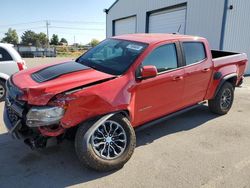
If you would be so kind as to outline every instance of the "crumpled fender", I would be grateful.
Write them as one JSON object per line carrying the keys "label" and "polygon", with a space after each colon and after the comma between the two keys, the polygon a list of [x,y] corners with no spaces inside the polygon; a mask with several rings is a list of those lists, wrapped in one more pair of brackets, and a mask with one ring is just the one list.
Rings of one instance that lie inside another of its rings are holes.
{"label": "crumpled fender", "polygon": [[[85,88],[77,92],[67,95],[59,97],[60,98],[56,101],[62,104],[60,105],[67,104],[67,109],[64,116],[61,120],[61,125],[65,128],[69,128],[77,125],[91,118],[100,116],[114,112],[119,111],[128,110],[132,99],[131,94],[129,91],[129,84],[123,83],[128,81],[126,79],[122,80],[115,79],[109,81],[104,84],[92,86],[88,88]],[[112,85],[117,85],[116,89],[117,90],[112,90]],[[119,85],[116,84],[119,82]]]}

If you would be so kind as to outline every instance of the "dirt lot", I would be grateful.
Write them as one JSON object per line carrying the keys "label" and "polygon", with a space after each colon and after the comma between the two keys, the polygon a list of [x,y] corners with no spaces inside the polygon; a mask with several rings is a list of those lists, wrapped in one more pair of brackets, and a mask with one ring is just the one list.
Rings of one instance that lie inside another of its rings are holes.
{"label": "dirt lot", "polygon": [[[236,88],[234,105],[229,114],[224,116],[219,116],[211,114],[206,106],[195,109],[165,122],[137,133],[137,147],[132,158],[121,170],[110,173],[98,173],[84,168],[80,166],[74,152],[74,145],[70,142],[65,142],[59,146],[52,146],[46,149],[39,151],[32,151],[21,142],[16,140],[12,140],[6,132],[1,117],[0,120],[0,187],[69,187],[67,186],[84,187],[227,187],[250,187],[250,118],[250,79],[248,76],[242,88]],[[36,59],[26,60],[29,67],[37,65],[45,62],[60,61],[64,59]],[[3,103],[0,103],[0,112],[2,115]]]}

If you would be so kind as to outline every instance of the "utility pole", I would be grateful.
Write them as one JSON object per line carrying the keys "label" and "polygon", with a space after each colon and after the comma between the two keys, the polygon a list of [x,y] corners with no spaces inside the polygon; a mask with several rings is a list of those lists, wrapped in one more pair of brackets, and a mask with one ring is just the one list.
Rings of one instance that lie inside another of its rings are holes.
{"label": "utility pole", "polygon": [[48,20],[46,20],[46,24],[47,32],[47,40],[48,38],[47,44],[47,48],[49,48],[49,26],[50,24]]}

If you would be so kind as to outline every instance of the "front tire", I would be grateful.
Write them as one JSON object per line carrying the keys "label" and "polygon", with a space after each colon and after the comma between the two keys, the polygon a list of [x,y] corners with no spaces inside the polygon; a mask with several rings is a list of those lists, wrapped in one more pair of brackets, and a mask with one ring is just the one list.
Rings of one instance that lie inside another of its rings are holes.
{"label": "front tire", "polygon": [[231,108],[233,103],[234,97],[234,87],[231,83],[227,82],[225,82],[223,86],[222,86],[217,94],[214,99],[209,100],[208,103],[210,111],[217,114],[222,115],[227,114],[228,112]]}
{"label": "front tire", "polygon": [[0,81],[0,102],[4,101],[6,94],[6,92],[5,81],[1,80]]}
{"label": "front tire", "polygon": [[134,130],[130,123],[128,119],[120,114],[116,114],[107,120],[96,128],[91,127],[95,122],[88,122],[83,124],[78,128],[75,139],[75,147],[76,153],[80,161],[83,165],[98,171],[109,171],[119,169],[123,167],[126,162],[130,159],[132,155],[136,145],[136,138]]}

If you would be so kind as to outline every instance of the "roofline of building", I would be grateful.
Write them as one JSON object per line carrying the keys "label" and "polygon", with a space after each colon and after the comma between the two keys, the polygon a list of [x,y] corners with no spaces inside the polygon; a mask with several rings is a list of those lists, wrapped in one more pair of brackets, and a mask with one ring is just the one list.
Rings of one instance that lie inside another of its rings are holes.
{"label": "roofline of building", "polygon": [[110,10],[119,0],[116,0],[108,9],[104,9],[104,11],[107,15]]}

